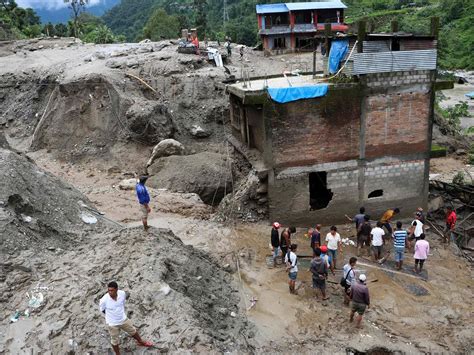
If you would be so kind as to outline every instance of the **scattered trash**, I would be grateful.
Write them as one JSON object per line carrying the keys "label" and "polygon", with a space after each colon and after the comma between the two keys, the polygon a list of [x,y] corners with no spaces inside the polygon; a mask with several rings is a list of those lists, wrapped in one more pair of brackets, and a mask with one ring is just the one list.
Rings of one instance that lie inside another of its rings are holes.
{"label": "scattered trash", "polygon": [[202,279],[202,276],[199,276],[196,278],[198,281]]}
{"label": "scattered trash", "polygon": [[18,321],[20,317],[21,314],[19,310],[16,310],[16,311],[12,317],[10,318],[10,322],[14,323]]}
{"label": "scattered trash", "polygon": [[248,311],[253,308],[256,304],[258,300],[257,298],[253,297],[251,297],[250,302],[250,304],[248,308],[247,307],[247,311]]}
{"label": "scattered trash", "polygon": [[81,214],[81,218],[84,223],[89,224],[96,224],[98,220],[97,219],[96,217],[90,214],[83,212]]}
{"label": "scattered trash", "polygon": [[29,307],[34,308],[38,308],[43,304],[44,298],[43,294],[40,292],[36,293],[33,293],[28,303]]}
{"label": "scattered trash", "polygon": [[32,217],[25,215],[22,214],[22,218],[24,222],[29,223],[33,222],[32,221]]}
{"label": "scattered trash", "polygon": [[344,238],[343,237],[342,242],[344,245],[348,245],[355,246],[356,244],[356,243],[348,238]]}
{"label": "scattered trash", "polygon": [[24,315],[25,317],[29,317],[30,316],[30,312],[29,309],[27,309],[24,311]]}
{"label": "scattered trash", "polygon": [[165,284],[160,288],[160,292],[162,292],[165,296],[169,294],[171,291],[171,289],[169,285]]}
{"label": "scattered trash", "polygon": [[231,317],[235,317],[234,318],[238,315],[234,312],[232,312],[230,313]]}

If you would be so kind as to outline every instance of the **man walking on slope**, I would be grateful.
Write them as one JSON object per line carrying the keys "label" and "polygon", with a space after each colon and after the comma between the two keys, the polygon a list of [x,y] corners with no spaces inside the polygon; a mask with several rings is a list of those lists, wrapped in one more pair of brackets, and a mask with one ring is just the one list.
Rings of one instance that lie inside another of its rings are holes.
{"label": "man walking on slope", "polygon": [[124,331],[134,338],[139,346],[150,347],[154,345],[151,342],[142,340],[136,329],[127,317],[125,313],[125,307],[126,295],[124,291],[118,289],[118,285],[114,280],[108,284],[108,292],[101,298],[99,306],[101,312],[105,314],[106,323],[110,334],[112,347],[116,355],[120,355],[119,342],[120,330]]}
{"label": "man walking on slope", "polygon": [[353,322],[354,314],[357,313],[358,315],[356,318],[356,327],[360,329],[361,325],[362,317],[365,312],[366,308],[370,306],[370,301],[369,292],[367,287],[365,283],[366,281],[366,277],[363,273],[359,276],[359,280],[352,285],[350,293],[350,298],[352,301],[350,317],[350,322]]}
{"label": "man walking on slope", "polygon": [[138,200],[140,205],[140,209],[142,216],[142,221],[144,229],[146,232],[149,228],[149,227],[147,223],[147,219],[148,215],[151,211],[150,206],[149,208],[150,197],[148,192],[145,186],[145,184],[148,178],[147,176],[140,176],[139,181],[136,185],[136,192]]}

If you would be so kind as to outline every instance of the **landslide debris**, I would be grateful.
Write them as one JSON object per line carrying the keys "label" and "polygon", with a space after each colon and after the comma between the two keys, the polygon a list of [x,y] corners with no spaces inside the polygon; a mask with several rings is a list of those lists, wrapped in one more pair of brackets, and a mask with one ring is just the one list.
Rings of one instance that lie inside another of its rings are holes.
{"label": "landslide debris", "polygon": [[198,194],[204,203],[212,205],[218,204],[227,193],[231,192],[233,187],[232,170],[232,162],[228,156],[219,153],[205,152],[183,156],[175,156],[163,157],[157,160],[148,168],[148,172],[151,176],[148,182],[148,186],[156,188],[165,188],[177,192],[189,192]]}
{"label": "landslide debris", "polygon": [[82,233],[93,230],[99,226],[100,222],[88,226],[82,219],[94,214],[87,208],[91,204],[81,193],[59,179],[39,169],[34,163],[24,156],[7,149],[0,148],[0,195],[0,254],[7,254],[15,253],[27,249],[39,251],[48,248],[63,248],[78,243]]}
{"label": "landslide debris", "polygon": [[[0,316],[5,320],[18,309],[24,311],[28,304],[25,294],[36,288],[41,290],[45,300],[43,307],[33,310],[29,318],[23,317],[15,324],[0,323],[0,333],[6,334],[0,342],[0,353],[19,353],[40,352],[63,353],[73,350],[77,353],[106,353],[110,347],[110,341],[104,319],[98,308],[99,300],[107,290],[106,285],[110,280],[116,280],[121,288],[128,293],[126,312],[144,338],[153,341],[160,351],[190,351],[203,352],[224,351],[249,352],[252,348],[247,343],[253,335],[245,316],[239,309],[239,295],[235,287],[232,275],[222,269],[214,260],[204,253],[184,244],[171,231],[164,229],[153,229],[147,234],[140,228],[115,230],[90,236],[79,246],[51,255],[40,256],[26,253],[8,260],[3,270],[7,270],[7,277],[0,284],[1,294],[10,296],[1,299]],[[138,351],[135,341],[128,336],[122,335],[122,351],[126,353]],[[30,265],[31,269],[17,269],[15,265]],[[22,282],[17,284],[11,281],[21,278]],[[27,328],[26,332],[18,331]]]}

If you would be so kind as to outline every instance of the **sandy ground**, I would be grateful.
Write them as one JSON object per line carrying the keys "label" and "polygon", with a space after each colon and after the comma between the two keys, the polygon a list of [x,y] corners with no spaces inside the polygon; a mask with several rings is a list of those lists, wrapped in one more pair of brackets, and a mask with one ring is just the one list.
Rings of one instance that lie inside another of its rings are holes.
{"label": "sandy ground", "polygon": [[444,97],[440,102],[440,106],[445,109],[453,106],[461,102],[465,102],[468,104],[468,108],[470,115],[469,117],[461,117],[461,127],[464,129],[474,126],[474,99],[471,99],[465,96],[466,93],[474,92],[474,72],[458,72],[458,74],[466,78],[468,82],[464,84],[459,84],[455,83],[453,89],[441,91]]}
{"label": "sandy ground", "polygon": [[[254,340],[257,352],[281,352],[344,351],[345,347],[362,351],[379,347],[407,352],[427,352],[466,351],[473,347],[473,326],[470,316],[473,305],[471,296],[474,285],[471,266],[464,260],[454,256],[455,250],[444,246],[436,234],[429,232],[428,236],[432,249],[425,271],[419,276],[412,273],[413,259],[410,253],[406,253],[406,261],[402,272],[395,272],[393,261],[389,259],[383,266],[374,263],[364,256],[359,259],[357,272],[366,274],[373,304],[366,314],[363,328],[357,331],[348,321],[349,308],[343,306],[342,290],[338,283],[341,273],[340,268],[328,281],[329,301],[323,302],[315,300],[311,286],[311,274],[307,271],[309,259],[301,259],[298,280],[299,295],[295,296],[289,294],[286,282],[288,278],[282,266],[272,269],[268,265],[270,227],[265,223],[248,224],[238,223],[225,225],[184,214],[161,212],[159,205],[164,204],[168,197],[153,199],[150,220],[152,226],[170,229],[187,244],[209,253],[217,258],[223,265],[230,264],[234,271],[234,278],[239,287],[242,309],[256,329]],[[118,182],[118,177],[109,177],[86,170],[78,172],[73,169],[48,160],[46,155],[36,158],[39,164],[76,185],[110,218],[121,222],[128,227],[140,226],[139,216],[133,191],[122,191],[109,187]],[[293,239],[299,244],[298,255],[310,255],[309,242],[304,236],[305,230],[298,230]],[[341,237],[350,237],[355,234],[352,225],[341,225]],[[345,246],[343,256],[345,261],[356,253],[353,246]],[[257,299],[256,305],[249,310],[252,299]],[[323,226],[323,236],[328,232],[328,226]],[[342,259],[338,263],[342,267]]]}
{"label": "sandy ground", "polygon": [[467,182],[472,181],[470,182],[474,183],[474,166],[466,164],[463,160],[458,157],[448,156],[450,157],[445,157],[433,159],[430,160],[430,179],[438,180],[451,183],[458,172],[462,172],[464,175]]}

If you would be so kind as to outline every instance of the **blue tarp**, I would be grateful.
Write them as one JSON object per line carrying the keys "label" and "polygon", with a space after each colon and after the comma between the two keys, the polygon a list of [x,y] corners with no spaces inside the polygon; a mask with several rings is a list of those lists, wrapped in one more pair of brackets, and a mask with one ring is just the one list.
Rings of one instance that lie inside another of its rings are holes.
{"label": "blue tarp", "polygon": [[332,41],[329,57],[328,64],[329,74],[335,74],[339,69],[340,62],[342,61],[346,54],[348,50],[349,46],[349,42],[346,38],[345,40],[336,40]]}
{"label": "blue tarp", "polygon": [[328,84],[317,84],[310,86],[293,87],[277,88],[267,88],[268,92],[272,99],[273,100],[279,103],[286,103],[302,99],[307,99],[325,96],[327,92],[328,88]]}
{"label": "blue tarp", "polygon": [[471,99],[474,99],[474,91],[466,94],[465,95],[465,96]]}

